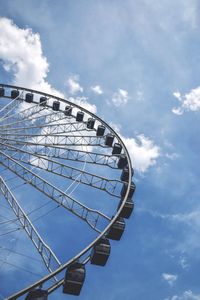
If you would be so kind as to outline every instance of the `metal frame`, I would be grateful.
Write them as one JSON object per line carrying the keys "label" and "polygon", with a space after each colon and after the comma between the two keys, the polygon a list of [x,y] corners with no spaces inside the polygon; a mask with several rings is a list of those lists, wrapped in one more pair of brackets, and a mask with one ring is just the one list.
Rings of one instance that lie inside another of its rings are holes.
{"label": "metal frame", "polygon": [[28,217],[25,212],[19,204],[6,183],[0,175],[0,189],[2,193],[12,209],[22,226],[36,248],[44,263],[50,273],[55,269],[55,265],[57,267],[61,266],[60,262],[53,251],[51,249],[43,240]]}
{"label": "metal frame", "polygon": [[[52,286],[51,279],[61,273],[73,262],[79,259],[86,261],[90,260],[85,257],[96,242],[105,235],[118,218],[125,204],[129,194],[132,179],[131,172],[132,168],[130,158],[127,150],[121,139],[113,129],[108,124],[98,117],[80,106],[65,99],[41,92],[30,89],[10,85],[0,84],[5,90],[10,92],[11,89],[16,89],[20,91],[20,102],[25,100],[24,96],[25,92],[33,93],[36,96],[44,96],[48,99],[44,107],[34,100],[30,107],[21,113],[10,114],[8,109],[6,117],[0,120],[0,131],[2,134],[0,140],[1,149],[0,154],[0,160],[2,165],[9,170],[61,205],[88,223],[93,229],[97,231],[98,235],[87,247],[71,259],[60,266],[54,271],[33,284],[9,297],[8,300],[15,299],[25,294],[33,288],[41,286],[45,283],[49,283],[48,293],[52,292],[62,284],[62,279]],[[106,130],[114,135],[115,141],[121,144],[123,149],[122,153],[127,157],[127,163],[129,171],[128,185],[127,190],[120,207],[116,212],[113,218],[107,216],[98,211],[89,208],[70,196],[64,193],[40,176],[26,168],[24,164],[30,165],[31,157],[41,160],[48,159],[48,163],[52,163],[52,167],[48,167],[50,172],[56,172],[62,175],[66,170],[67,178],[72,177],[73,172],[78,172],[81,178],[80,182],[100,189],[108,192],[113,196],[118,196],[111,193],[109,185],[115,190],[115,183],[120,184],[120,181],[114,180],[114,186],[112,181],[101,176],[97,176],[88,172],[82,171],[57,162],[54,158],[59,158],[107,166],[117,170],[118,155],[112,155],[104,154],[103,149],[107,147],[104,142],[104,137],[99,137],[89,134],[95,130],[88,130],[88,135],[75,135],[76,131],[86,131],[86,122],[74,122],[75,115],[69,117],[65,115],[63,110],[55,111],[51,111],[50,99],[59,101],[77,109],[87,114],[101,124],[105,126]],[[87,146],[93,146],[95,145],[99,146],[103,153],[97,153],[88,151]],[[37,135],[37,129],[45,130],[41,134]],[[51,157],[52,148],[55,150],[55,155]],[[63,136],[66,133],[71,133],[72,135]],[[101,218],[104,224],[101,229]],[[86,150],[78,149],[85,146]],[[6,93],[5,98],[11,98]],[[29,127],[30,121],[34,124]],[[5,154],[3,149],[8,149]],[[62,122],[67,120],[67,124]],[[17,132],[13,136],[13,131]],[[26,155],[25,159],[22,154]],[[59,143],[59,147],[55,146]],[[32,136],[32,141],[29,140]]]}

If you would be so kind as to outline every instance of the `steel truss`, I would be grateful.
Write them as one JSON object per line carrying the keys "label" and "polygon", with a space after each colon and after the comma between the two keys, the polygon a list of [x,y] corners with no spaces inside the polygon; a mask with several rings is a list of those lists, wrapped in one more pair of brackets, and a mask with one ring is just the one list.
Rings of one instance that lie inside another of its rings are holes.
{"label": "steel truss", "polygon": [[5,118],[8,118],[9,114],[15,109],[18,107],[19,107],[21,101],[18,98],[14,99],[14,100],[10,102],[0,110],[0,123],[3,120],[5,120]]}
{"label": "steel truss", "polygon": [[110,218],[103,214],[95,210],[89,208],[65,193],[61,190],[57,188],[49,182],[44,179],[40,176],[35,173],[24,166],[10,156],[1,151],[0,152],[0,157],[2,165],[7,168],[26,182],[30,184],[45,195],[77,216],[88,223],[92,228],[98,232],[101,230],[96,227],[100,222],[102,217],[107,220],[110,220]]}
{"label": "steel truss", "polygon": [[[119,180],[110,179],[90,173],[80,169],[75,168],[65,164],[61,163],[50,158],[47,158],[38,154],[35,154],[23,149],[22,149],[6,144],[7,150],[10,154],[10,158],[14,154],[16,160],[52,173],[73,180],[78,180],[76,181],[104,191],[113,196],[120,198],[119,189],[122,188],[122,182]],[[5,144],[0,143],[1,145],[5,146]],[[23,154],[26,154],[25,158]]]}
{"label": "steel truss", "polygon": [[[31,285],[7,298],[9,300],[15,300],[36,287],[47,285],[48,295],[62,285],[65,270],[71,263],[79,259],[85,264],[90,261],[90,250],[100,238],[104,237],[117,220],[129,196],[131,184],[132,170],[129,154],[121,139],[109,125],[95,115],[81,107],[67,100],[44,93],[25,88],[6,85],[0,85],[5,91],[4,98],[11,101],[0,110],[0,164],[6,172],[10,172],[16,175],[23,182],[31,186],[55,202],[58,206],[62,207],[88,224],[96,233],[95,239],[80,252],[68,261],[61,264],[49,246],[46,245],[21,207],[4,179],[0,176],[0,188],[5,198],[14,212],[17,218],[36,248],[50,273]],[[116,200],[116,209],[111,217],[99,210],[91,208],[81,202],[59,188],[48,179],[50,174],[58,176],[58,178],[69,179],[73,182],[99,190]],[[121,170],[119,164],[121,154],[127,158],[128,178],[127,182],[120,180]],[[108,146],[105,143],[108,132],[112,134],[114,138],[113,144]],[[122,150],[118,153],[112,152],[115,143],[121,144]],[[79,121],[75,112],[80,111],[85,114],[84,120]],[[98,135],[97,130],[98,125],[104,125],[105,133]],[[18,90],[19,96],[11,100],[11,93],[13,89]],[[26,93],[33,94],[33,103],[27,103]],[[56,110],[52,110],[53,101],[63,104]],[[88,124],[89,117],[95,120],[95,126],[90,128]],[[74,110],[69,116],[64,109],[66,105]],[[39,103],[40,97],[45,97],[46,103]],[[125,193],[120,193],[125,183],[127,187]],[[60,279],[52,284],[52,279],[55,279],[58,274]],[[86,172],[85,166],[87,163],[89,167]]]}
{"label": "steel truss", "polygon": [[[29,151],[34,154],[38,154],[42,156],[52,157],[61,159],[66,160],[70,160],[79,162],[83,162],[100,165],[104,165],[114,169],[118,169],[117,164],[119,159],[118,155],[115,156],[111,155],[96,153],[96,152],[72,149],[55,145],[48,146],[45,144],[39,144],[27,142],[26,144],[17,142],[16,144],[19,145],[23,145],[23,149],[27,149]],[[7,143],[4,138],[3,140],[2,146],[6,147],[10,145],[12,146],[12,144]]]}
{"label": "steel truss", "polygon": [[21,223],[22,227],[25,231],[36,248],[43,261],[49,272],[51,272],[57,268],[61,266],[61,264],[56,256],[49,246],[45,243],[33,225],[23,209],[21,207],[9,188],[8,186],[1,176],[0,177],[0,189],[2,193],[12,209],[18,220]]}

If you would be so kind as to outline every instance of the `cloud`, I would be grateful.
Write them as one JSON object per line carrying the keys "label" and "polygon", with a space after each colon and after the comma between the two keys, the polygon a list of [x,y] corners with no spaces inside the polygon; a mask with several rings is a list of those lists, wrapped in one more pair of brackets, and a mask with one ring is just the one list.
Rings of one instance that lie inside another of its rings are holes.
{"label": "cloud", "polygon": [[81,97],[70,97],[67,99],[71,102],[73,102],[81,106],[82,107],[83,107],[90,112],[96,114],[97,110],[96,105],[92,104],[87,101],[88,98],[83,96]]}
{"label": "cloud", "polygon": [[185,258],[187,256],[191,258],[197,257],[199,252],[200,247],[199,242],[200,220],[200,207],[196,206],[194,209],[189,212],[182,213],[168,214],[154,210],[148,209],[142,209],[139,211],[147,213],[154,218],[162,219],[169,226],[170,230],[176,227],[180,234],[176,239],[176,243],[172,246],[170,251],[173,253],[180,253],[179,264],[183,269],[190,267],[190,260]]}
{"label": "cloud", "polygon": [[[2,59],[4,69],[14,75],[14,79],[13,83],[17,85],[22,85],[30,88],[42,90],[52,94],[55,94],[61,97],[65,96],[55,89],[48,83],[46,79],[49,69],[49,65],[47,59],[43,54],[41,42],[39,34],[33,33],[31,29],[22,29],[18,27],[10,20],[6,18],[0,18],[1,35],[0,46],[0,59]],[[153,141],[143,135],[138,135],[136,139],[132,138],[122,137],[130,153],[135,169],[141,172],[145,172],[148,168],[156,163],[156,159],[160,154],[160,150],[158,146],[154,145]],[[114,93],[112,100],[113,104],[117,106],[124,105],[127,103],[129,97],[127,91],[119,88],[118,92]],[[69,87],[71,94],[74,94],[78,92],[83,92],[83,89],[80,85],[78,75],[68,78],[67,83]],[[94,113],[96,113],[96,106],[89,103],[86,97],[70,97],[69,100],[82,106]],[[101,86],[97,85],[92,87],[93,91],[100,94],[102,91]]]}
{"label": "cloud", "polygon": [[14,77],[13,83],[17,85],[23,85],[30,88],[36,89],[40,89],[47,92],[59,95],[63,95],[55,90],[46,80],[47,75],[49,70],[49,65],[46,58],[43,54],[40,37],[38,33],[33,33],[31,29],[21,29],[14,24],[10,19],[4,18],[0,18],[1,37],[0,44],[0,58],[3,64],[2,64],[5,71],[10,72]]}
{"label": "cloud", "polygon": [[197,12],[198,10],[198,6],[197,8],[198,2],[194,0],[189,3],[188,2],[188,1],[183,2],[183,19],[192,29],[196,29],[198,25],[198,16]]}
{"label": "cloud", "polygon": [[113,94],[111,101],[116,107],[122,106],[126,104],[127,103],[129,98],[128,93],[127,91],[122,89],[118,89],[118,91],[117,92]]}
{"label": "cloud", "polygon": [[142,90],[138,90],[136,94],[136,100],[140,102],[140,101],[144,101],[144,94]]}
{"label": "cloud", "polygon": [[160,155],[160,149],[157,145],[156,146],[152,140],[142,134],[138,135],[137,135],[136,139],[134,138],[129,138],[121,136],[129,152],[131,159],[132,160],[134,169],[141,173],[146,172],[150,166],[152,166],[156,164],[156,160]]}
{"label": "cloud", "polygon": [[79,84],[78,80],[79,82],[79,77],[76,75],[73,76],[68,78],[67,83],[68,89],[69,87],[69,92],[73,95],[74,95],[79,92],[83,93],[81,92],[83,92],[83,87]]}
{"label": "cloud", "polygon": [[150,167],[156,164],[156,160],[160,155],[160,148],[156,145],[154,143],[151,139],[147,137],[142,134],[137,135],[136,138],[132,138],[124,136],[120,133],[121,128],[120,124],[116,124],[111,122],[109,124],[119,135],[123,141],[129,153],[133,166],[134,170],[136,170],[140,173],[142,173],[146,172],[149,168]]}
{"label": "cloud", "polygon": [[199,220],[200,215],[200,211],[196,208],[196,210],[189,213],[181,214],[179,214],[173,215],[174,220],[176,220],[180,222],[184,222],[191,226],[195,225],[199,227],[200,227],[200,218]]}
{"label": "cloud", "polygon": [[103,91],[101,87],[99,86],[101,85],[97,85],[95,86],[91,86],[91,90],[95,93],[100,95],[103,94]]}
{"label": "cloud", "polygon": [[179,262],[182,268],[182,269],[186,269],[190,266],[189,265],[187,261],[186,257],[184,257],[183,254],[180,258]]}
{"label": "cloud", "polygon": [[164,274],[163,272],[162,277],[170,286],[173,286],[178,277],[179,276],[171,274],[165,273]]}
{"label": "cloud", "polygon": [[187,224],[189,226],[197,228],[197,231],[199,231],[200,225],[200,208],[198,207],[196,207],[193,211],[185,213],[169,214],[162,214],[158,212],[152,210],[148,210],[148,214],[149,212],[153,217],[157,217],[163,219],[165,219],[169,221],[173,221]]}
{"label": "cloud", "polygon": [[[62,98],[65,98],[64,94],[51,86],[46,79],[49,71],[49,64],[43,52],[39,33],[34,33],[30,28],[22,29],[17,26],[9,18],[0,18],[1,37],[0,42],[0,60],[2,60],[2,64],[5,71],[10,73],[14,79],[12,82],[14,85],[23,86],[52,94]],[[82,99],[73,97],[71,98],[72,102],[79,104],[94,113],[96,113],[96,106],[89,103],[86,98]],[[73,95],[78,91],[82,92],[83,88],[78,84],[78,76],[75,76],[68,79],[69,86]]]}
{"label": "cloud", "polygon": [[179,296],[177,295],[175,295],[170,298],[166,298],[165,300],[200,300],[200,295],[197,295],[196,293],[196,295],[190,290],[183,292],[183,294]]}
{"label": "cloud", "polygon": [[178,115],[182,115],[184,112],[191,111],[196,111],[200,110],[200,87],[196,87],[198,88],[193,89],[188,93],[184,95],[181,95],[180,92],[174,92],[173,94],[176,99],[180,102],[180,106],[178,107],[174,107],[172,110],[173,113]]}
{"label": "cloud", "polygon": [[116,131],[123,141],[125,145],[126,146],[132,161],[133,167],[136,170],[140,173],[143,173],[147,171],[149,167],[154,165],[156,164],[156,160],[160,155],[161,150],[160,149],[151,139],[147,137],[142,134],[137,135],[136,138],[132,138],[124,136],[121,133],[121,125],[119,124],[114,123],[110,122],[109,125]]}

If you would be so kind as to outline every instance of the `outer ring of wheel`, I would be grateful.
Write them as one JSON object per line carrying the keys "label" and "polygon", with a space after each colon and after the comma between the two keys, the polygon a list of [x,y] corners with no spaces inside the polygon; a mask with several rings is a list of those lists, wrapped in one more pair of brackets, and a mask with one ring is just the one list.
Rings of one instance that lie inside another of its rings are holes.
{"label": "outer ring of wheel", "polygon": [[[31,89],[22,87],[5,84],[0,84],[0,87],[4,88],[15,89],[22,91],[28,92],[41,95],[70,105],[79,109],[85,112],[97,120],[107,128],[117,139],[122,146],[124,153],[127,158],[127,162],[129,173],[128,185],[127,190],[121,205],[112,219],[105,229],[87,246],[84,249],[71,259],[62,265],[57,269],[51,273],[45,276],[41,279],[32,284],[7,298],[7,300],[12,300],[16,299],[21,296],[22,296],[34,288],[41,286],[55,276],[60,273],[64,270],[71,264],[75,261],[79,259],[91,249],[98,241],[100,239],[106,234],[118,218],[128,198],[132,180],[131,172],[132,168],[130,156],[127,149],[119,135],[113,130],[111,126],[104,121],[99,117],[80,106],[65,99],[46,93]],[[60,280],[54,288],[48,290],[48,294],[52,293],[56,289],[63,283]]]}

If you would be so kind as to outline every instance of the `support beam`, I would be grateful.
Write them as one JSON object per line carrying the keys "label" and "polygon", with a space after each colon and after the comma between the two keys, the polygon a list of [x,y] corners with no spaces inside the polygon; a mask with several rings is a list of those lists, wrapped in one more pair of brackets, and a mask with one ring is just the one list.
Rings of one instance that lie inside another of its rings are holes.
{"label": "support beam", "polygon": [[5,198],[24,229],[30,239],[36,248],[44,263],[50,273],[56,269],[61,266],[61,264],[56,256],[49,246],[45,243],[33,225],[23,209],[21,207],[9,188],[8,186],[2,177],[0,177],[0,189]]}
{"label": "support beam", "polygon": [[[52,184],[24,166],[20,163],[2,151],[0,151],[0,160],[2,165],[7,168],[28,183],[57,203],[71,212],[89,224],[91,228],[98,232],[101,232],[101,229],[98,228],[98,225],[105,226],[105,221],[110,221],[110,218],[104,214],[96,210],[89,208],[78,201],[53,185]],[[102,220],[103,224],[99,224]]]}

